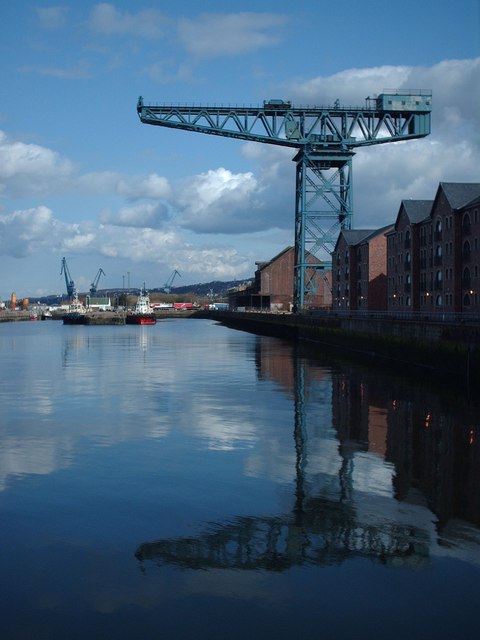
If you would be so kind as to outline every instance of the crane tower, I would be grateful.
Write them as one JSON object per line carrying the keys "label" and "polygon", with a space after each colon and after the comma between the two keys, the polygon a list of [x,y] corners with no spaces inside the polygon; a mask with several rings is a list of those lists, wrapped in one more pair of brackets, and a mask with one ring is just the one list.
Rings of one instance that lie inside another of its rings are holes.
{"label": "crane tower", "polygon": [[73,279],[70,274],[67,263],[65,256],[64,258],[63,256],[61,264],[61,271],[60,275],[64,274],[66,284],[68,299],[72,300],[74,295],[75,289],[75,284]]}
{"label": "crane tower", "polygon": [[344,107],[337,102],[328,106],[294,106],[291,102],[278,99],[266,100],[262,106],[145,104],[142,97],[138,99],[137,112],[142,123],[288,147],[297,150],[293,159],[296,164],[294,290],[294,307],[300,312],[311,302],[326,269],[331,268],[331,255],[340,230],[352,228],[353,213],[352,186],[352,160],[355,148],[425,137],[431,132],[431,91],[387,90],[376,97],[366,98],[364,107]]}
{"label": "crane tower", "polygon": [[164,285],[163,289],[165,293],[170,293],[171,291],[172,286],[176,275],[180,276],[179,272],[176,270],[174,270],[167,281]]}
{"label": "crane tower", "polygon": [[104,277],[106,275],[102,268],[99,268],[99,269],[94,279],[91,284],[90,289],[90,296],[94,298],[97,294],[97,288],[100,278],[103,273]]}

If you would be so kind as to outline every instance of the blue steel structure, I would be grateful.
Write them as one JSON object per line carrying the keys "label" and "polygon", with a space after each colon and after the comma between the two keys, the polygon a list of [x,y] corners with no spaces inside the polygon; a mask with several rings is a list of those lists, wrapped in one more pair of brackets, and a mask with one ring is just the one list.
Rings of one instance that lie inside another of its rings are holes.
{"label": "blue steel structure", "polygon": [[177,275],[181,277],[178,271],[174,270],[165,284],[162,290],[166,293],[170,293],[176,274]]}
{"label": "blue steel structure", "polygon": [[352,187],[352,160],[355,148],[425,137],[431,132],[431,91],[387,90],[377,97],[366,98],[364,107],[341,107],[338,101],[329,106],[294,106],[290,102],[277,99],[264,101],[263,106],[145,104],[142,97],[138,98],[137,111],[142,123],[289,147],[298,150],[293,159],[296,164],[294,300],[296,310],[300,312],[311,302],[326,269],[331,268],[331,255],[340,230],[352,228],[353,220]]}
{"label": "blue steel structure", "polygon": [[73,299],[74,291],[75,293],[75,284],[73,278],[71,277],[65,257],[63,257],[61,264],[61,271],[60,275],[64,274],[68,297],[69,301]]}
{"label": "blue steel structure", "polygon": [[106,275],[102,268],[99,268],[99,269],[90,287],[90,296],[95,297],[97,294],[97,288],[100,278],[103,273],[104,277]]}

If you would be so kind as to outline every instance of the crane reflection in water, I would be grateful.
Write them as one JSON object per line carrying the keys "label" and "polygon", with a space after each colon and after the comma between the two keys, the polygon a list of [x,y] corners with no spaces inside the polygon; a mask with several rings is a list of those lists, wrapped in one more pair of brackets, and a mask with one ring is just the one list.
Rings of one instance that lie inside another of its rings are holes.
{"label": "crane reflection in water", "polygon": [[[262,363],[262,339],[258,338],[257,369],[275,377],[294,394],[294,419],[292,444],[295,450],[295,479],[291,511],[280,515],[256,515],[235,517],[227,521],[208,523],[200,535],[161,539],[141,544],[134,554],[145,571],[149,565],[171,565],[191,569],[231,569],[279,571],[302,565],[337,565],[350,558],[366,558],[392,566],[425,567],[429,565],[430,547],[438,542],[439,529],[452,518],[465,517],[478,524],[478,504],[455,504],[434,489],[431,473],[443,474],[443,486],[449,483],[445,474],[454,474],[461,461],[467,485],[479,480],[475,465],[468,464],[468,447],[472,445],[471,428],[459,430],[457,425],[448,425],[448,418],[440,417],[441,407],[432,406],[427,413],[413,406],[409,395],[403,398],[397,382],[391,381],[391,399],[382,388],[382,399],[375,397],[375,385],[370,383],[365,373],[333,372],[330,384],[332,417],[337,447],[334,478],[313,471],[318,453],[309,453],[309,436],[316,428],[308,423],[310,403],[307,378],[311,377],[312,365],[302,352],[303,346],[292,346],[290,381],[286,384],[285,373],[275,372],[271,362]],[[368,455],[370,483],[390,472],[385,486],[370,490],[360,481],[356,463]],[[443,452],[436,446],[432,454],[429,438],[433,435],[433,442],[438,442],[439,432],[432,434],[435,417],[445,443]],[[424,476],[413,479],[405,469],[415,469],[417,457],[427,464]],[[418,482],[423,483],[424,496],[412,486]],[[384,442],[378,445],[381,430]],[[424,415],[429,415],[427,430]]]}

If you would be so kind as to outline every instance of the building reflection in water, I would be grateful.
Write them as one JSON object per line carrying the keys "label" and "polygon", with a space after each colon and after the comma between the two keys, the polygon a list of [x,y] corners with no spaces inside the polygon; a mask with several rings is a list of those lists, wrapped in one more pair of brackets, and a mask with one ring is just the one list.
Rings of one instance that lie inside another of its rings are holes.
{"label": "building reflection in water", "polygon": [[369,558],[389,565],[420,568],[429,565],[431,553],[462,555],[469,554],[469,542],[479,543],[480,507],[480,466],[478,413],[475,408],[408,380],[372,371],[352,364],[329,362],[328,367],[322,367],[307,354],[311,347],[277,342],[258,337],[255,363],[259,378],[272,380],[283,392],[291,393],[294,401],[294,423],[292,427],[292,447],[295,451],[295,481],[291,512],[275,516],[242,516],[229,521],[207,524],[203,533],[195,537],[169,538],[141,544],[135,553],[144,570],[151,564],[170,564],[193,569],[227,568],[281,571],[296,565],[331,565],[356,557]]}

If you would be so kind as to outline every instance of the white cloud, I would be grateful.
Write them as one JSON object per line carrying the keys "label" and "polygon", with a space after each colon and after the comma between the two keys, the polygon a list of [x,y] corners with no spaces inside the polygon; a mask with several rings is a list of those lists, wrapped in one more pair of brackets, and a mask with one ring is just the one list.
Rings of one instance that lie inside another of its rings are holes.
{"label": "white cloud", "polygon": [[386,86],[397,88],[403,86],[408,80],[411,68],[404,66],[381,66],[363,69],[359,68],[345,70],[330,76],[320,76],[303,81],[292,82],[287,85],[288,94],[298,103],[303,103],[319,105],[331,105],[338,98],[341,104],[360,106],[358,96],[366,97],[375,95]]}
{"label": "white cloud", "polygon": [[215,279],[230,279],[250,266],[251,262],[232,248],[221,246],[205,246],[192,245],[176,231],[171,229],[161,230],[129,226],[128,231],[120,225],[101,224],[97,225],[87,221],[74,224],[67,224],[55,219],[51,210],[43,205],[33,209],[19,210],[7,215],[0,215],[0,255],[19,258],[41,253],[52,253],[74,255],[97,255],[113,258],[130,260],[135,263],[160,263],[182,268],[182,272],[193,274],[200,279],[202,275]]}
{"label": "white cloud", "polygon": [[179,222],[183,226],[200,233],[222,233],[243,232],[250,228],[253,220],[252,213],[258,207],[256,202],[261,190],[255,177],[251,172],[236,174],[222,167],[196,176],[185,181],[177,191],[175,201],[181,211]]}
{"label": "white cloud", "polygon": [[87,61],[82,60],[75,65],[70,67],[44,66],[24,66],[19,68],[18,70],[23,73],[35,73],[41,76],[48,76],[65,80],[78,80],[91,78],[90,66]]}
{"label": "white cloud", "polygon": [[136,205],[128,207],[122,207],[117,214],[113,214],[109,211],[104,211],[100,216],[100,221],[104,224],[109,224],[119,226],[160,228],[168,218],[168,210],[166,206],[160,204],[146,203],[140,203]]}
{"label": "white cloud", "polygon": [[261,48],[276,45],[282,40],[281,29],[286,23],[286,17],[279,14],[242,12],[229,14],[204,14],[198,18],[180,20],[178,27],[180,37],[186,49],[192,54],[204,57],[243,54],[255,51]]}
{"label": "white cloud", "polygon": [[135,177],[129,179],[125,178],[119,181],[117,186],[117,190],[119,194],[131,200],[142,198],[158,199],[170,197],[171,189],[167,179],[157,174],[149,174],[148,176],[139,178]]}
{"label": "white cloud", "polygon": [[[362,69],[349,69],[327,77],[320,76],[303,82],[288,83],[287,90],[295,102],[325,105],[331,104],[338,98],[341,104],[362,106],[362,102],[358,100],[358,96],[373,96],[385,90],[392,89],[419,90],[431,90],[433,94],[432,118],[433,122],[432,133],[436,135],[453,133],[457,134],[458,126],[476,123],[472,128],[472,133],[478,132],[480,93],[480,58],[463,60],[448,60],[429,67],[385,66]],[[451,125],[441,131],[443,123]]]}
{"label": "white cloud", "polygon": [[66,20],[66,16],[68,11],[68,7],[62,6],[49,6],[51,7],[36,8],[36,12],[38,16],[41,26],[49,30],[54,30],[64,26]]}
{"label": "white cloud", "polygon": [[0,189],[3,195],[9,196],[46,194],[55,184],[55,191],[67,179],[71,177],[75,170],[74,164],[56,152],[35,144],[11,141],[4,133],[0,131]]}
{"label": "white cloud", "polygon": [[179,63],[177,59],[169,59],[154,62],[145,68],[141,73],[155,82],[166,84],[181,82],[191,84],[198,82],[198,78],[196,74],[194,66],[184,63]]}
{"label": "white cloud", "polygon": [[159,11],[155,9],[148,9],[142,10],[135,14],[119,11],[114,5],[107,3],[100,3],[94,7],[91,14],[90,23],[92,30],[98,33],[109,36],[117,36],[128,35],[141,38],[154,39],[160,38],[165,32],[167,21],[164,15]]}
{"label": "white cloud", "polygon": [[68,192],[75,193],[80,192],[84,195],[118,195],[128,200],[168,198],[171,194],[171,188],[166,178],[154,173],[142,176],[127,175],[108,171],[80,174],[75,164],[49,148],[35,144],[11,140],[4,132],[0,131],[0,194],[5,197],[50,196]]}
{"label": "white cloud", "polygon": [[239,273],[248,273],[252,267],[252,261],[233,247],[227,247],[218,245],[209,247],[205,246],[196,246],[186,245],[175,249],[175,254],[170,256],[170,264],[175,265],[182,269],[182,275],[187,273],[194,274],[203,282],[213,279],[224,280],[234,279]]}
{"label": "white cloud", "polygon": [[24,257],[40,250],[45,249],[50,246],[52,236],[55,232],[55,223],[51,210],[43,205],[38,207],[25,210],[19,210],[7,215],[0,215],[0,255],[9,255],[15,257]]}
{"label": "white cloud", "polygon": [[354,209],[354,226],[377,227],[394,221],[402,199],[433,199],[439,181],[466,182],[478,182],[480,178],[478,170],[478,159],[480,152],[480,58],[470,60],[450,60],[428,67],[385,66],[363,69],[350,69],[328,77],[319,77],[291,84],[288,93],[296,104],[331,104],[338,98],[341,104],[363,106],[354,96],[373,96],[385,89],[432,90],[432,132],[425,139],[402,143],[393,143],[356,151],[353,161]]}

